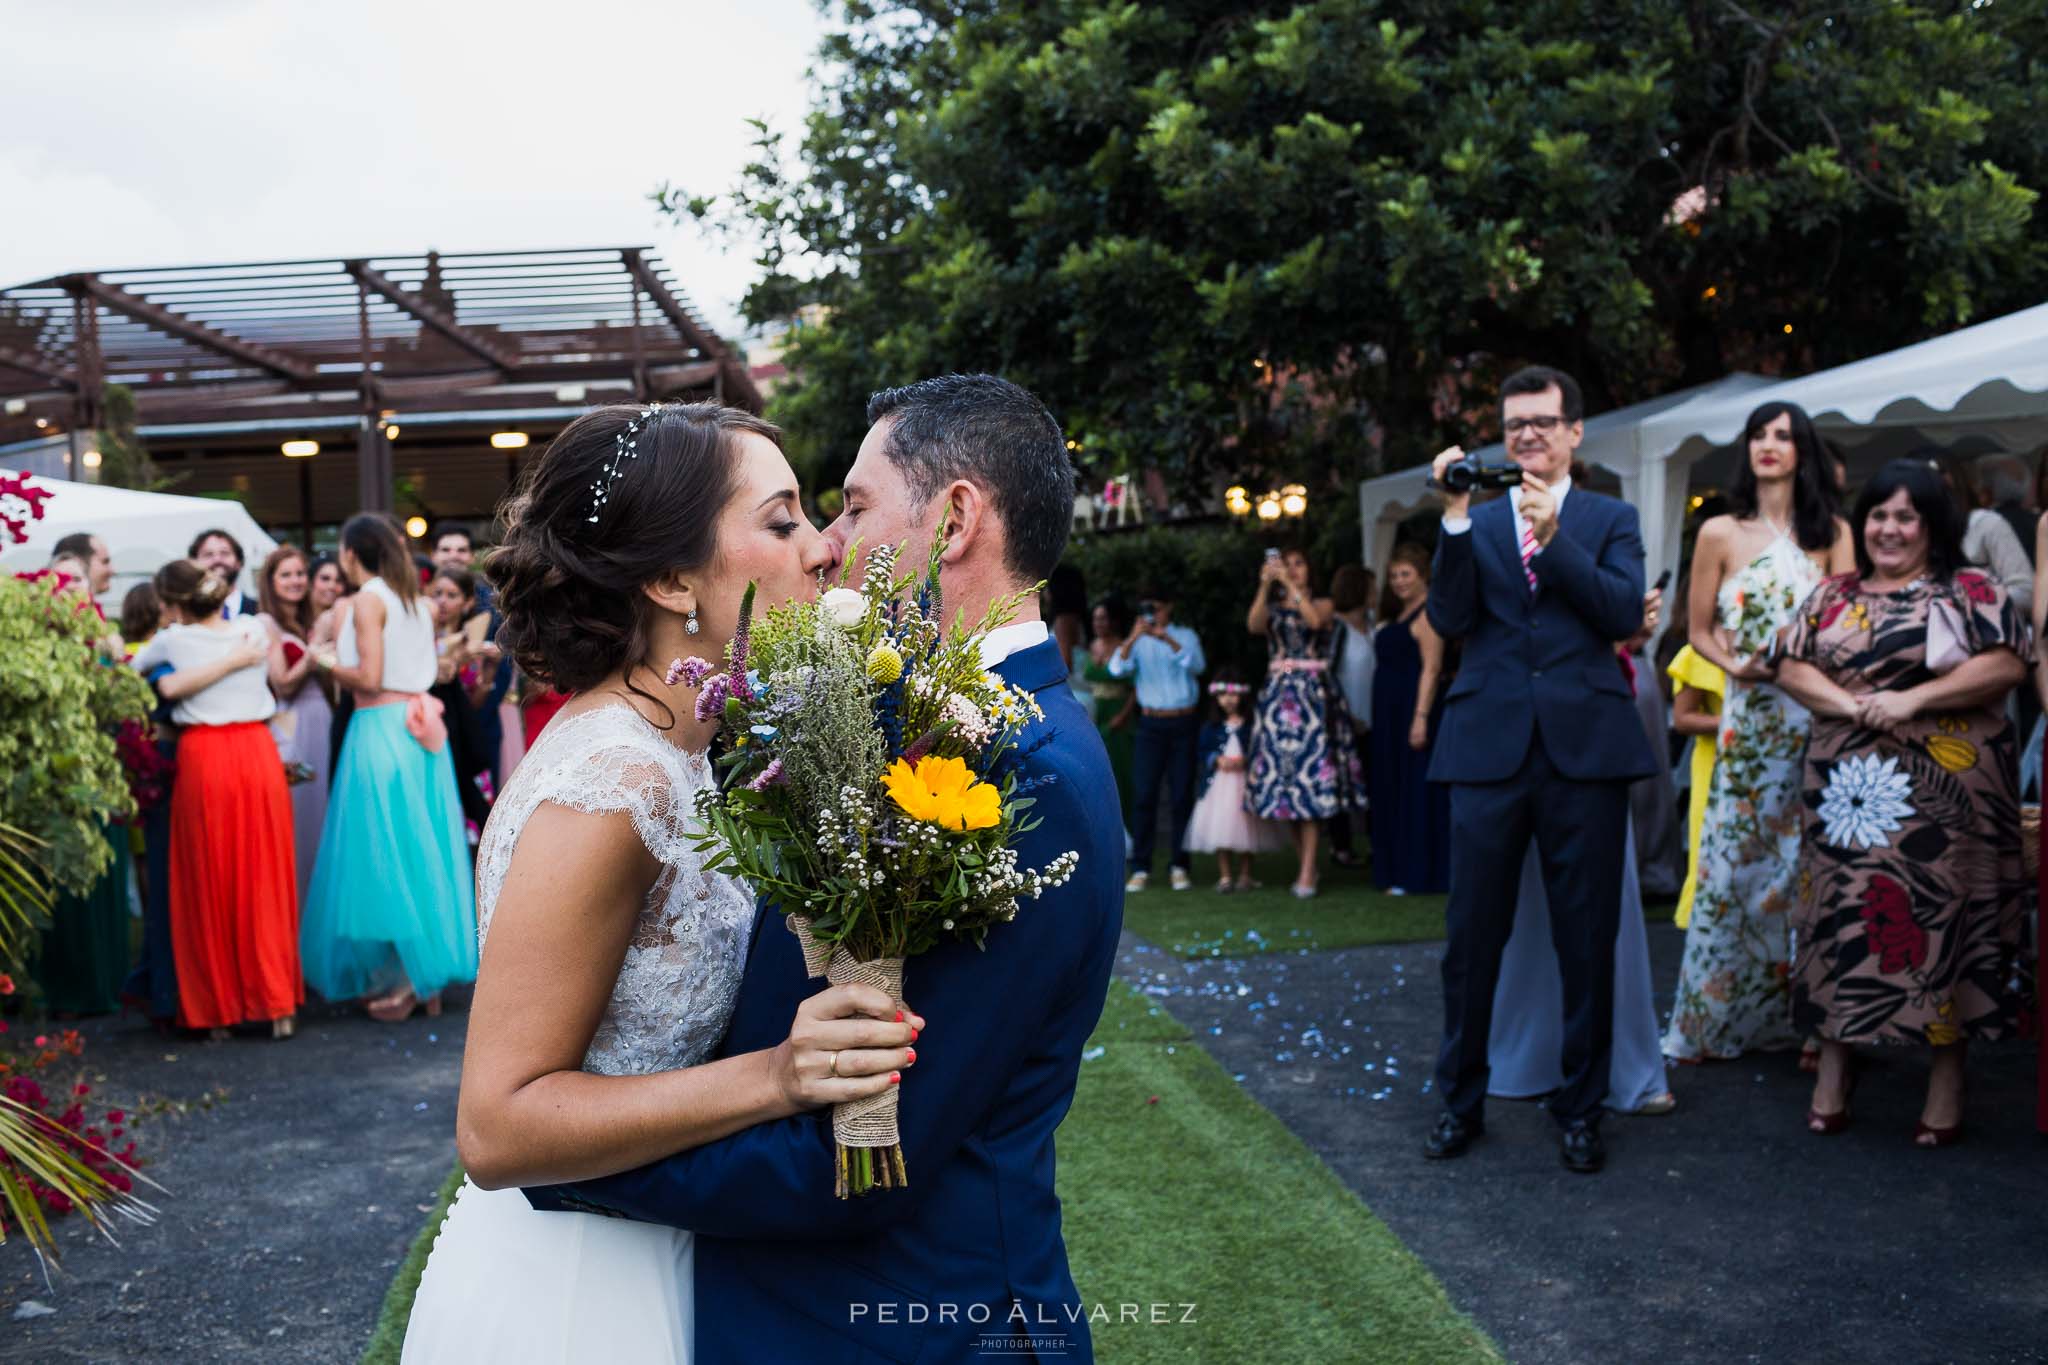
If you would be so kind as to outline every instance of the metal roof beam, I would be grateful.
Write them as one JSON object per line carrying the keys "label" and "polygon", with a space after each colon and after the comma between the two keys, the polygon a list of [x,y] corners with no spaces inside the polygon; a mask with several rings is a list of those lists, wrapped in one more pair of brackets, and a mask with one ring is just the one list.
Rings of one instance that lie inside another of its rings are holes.
{"label": "metal roof beam", "polygon": [[22,371],[74,390],[78,383],[76,373],[39,354],[0,344],[0,365]]}
{"label": "metal roof beam", "polygon": [[450,313],[405,290],[362,260],[349,261],[347,268],[365,289],[382,297],[456,345],[502,370],[509,370],[518,363],[518,357],[491,339],[464,326]]}
{"label": "metal roof beam", "polygon": [[313,368],[273,348],[246,341],[209,327],[91,275],[63,277],[65,286],[115,312],[167,334],[185,339],[237,360],[302,383],[313,378]]}

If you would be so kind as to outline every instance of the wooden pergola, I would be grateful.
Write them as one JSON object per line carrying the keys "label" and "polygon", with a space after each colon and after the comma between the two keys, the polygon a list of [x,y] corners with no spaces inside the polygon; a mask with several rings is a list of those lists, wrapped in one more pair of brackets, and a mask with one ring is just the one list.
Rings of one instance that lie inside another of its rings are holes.
{"label": "wooden pergola", "polygon": [[0,290],[0,465],[31,452],[57,453],[71,478],[91,477],[107,385],[124,385],[135,397],[137,431],[164,472],[181,476],[176,491],[235,495],[265,524],[310,529],[364,508],[463,517],[487,516],[521,465],[576,415],[607,402],[710,399],[758,411],[762,402],[742,359],[694,314],[684,293],[649,247],[612,247],[517,252],[409,255],[102,271],[64,275]]}

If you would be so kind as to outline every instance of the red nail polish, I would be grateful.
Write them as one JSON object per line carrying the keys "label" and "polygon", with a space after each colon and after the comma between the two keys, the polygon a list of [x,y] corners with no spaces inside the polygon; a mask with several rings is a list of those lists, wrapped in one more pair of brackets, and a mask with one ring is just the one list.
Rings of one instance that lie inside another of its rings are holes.
{"label": "red nail polish", "polygon": [[916,1052],[914,1048],[906,1048],[906,1065],[914,1064],[916,1060]]}
{"label": "red nail polish", "polygon": [[892,1072],[889,1079],[892,1085],[900,1084],[900,1072]]}
{"label": "red nail polish", "polygon": [[896,1022],[903,1022],[904,1017],[903,1012],[899,1010],[896,1014],[895,1019]]}
{"label": "red nail polish", "polygon": [[911,1032],[911,1041],[914,1043],[917,1039],[919,1035],[919,1031],[917,1029],[913,1028]]}

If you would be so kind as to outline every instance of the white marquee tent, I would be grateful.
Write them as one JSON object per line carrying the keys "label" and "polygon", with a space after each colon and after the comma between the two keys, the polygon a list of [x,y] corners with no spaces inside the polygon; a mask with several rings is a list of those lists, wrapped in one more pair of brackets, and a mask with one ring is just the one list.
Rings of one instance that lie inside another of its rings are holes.
{"label": "white marquee tent", "polygon": [[254,571],[277,543],[261,529],[241,503],[229,500],[145,492],[37,476],[33,485],[48,489],[53,495],[43,503],[43,519],[28,523],[26,544],[0,546],[0,569],[20,573],[45,566],[57,540],[78,530],[96,534],[108,545],[116,573],[115,582],[100,604],[112,616],[130,585],[147,580],[164,562],[184,556],[196,534],[212,527],[226,530],[242,544],[246,561],[240,587],[254,594]]}

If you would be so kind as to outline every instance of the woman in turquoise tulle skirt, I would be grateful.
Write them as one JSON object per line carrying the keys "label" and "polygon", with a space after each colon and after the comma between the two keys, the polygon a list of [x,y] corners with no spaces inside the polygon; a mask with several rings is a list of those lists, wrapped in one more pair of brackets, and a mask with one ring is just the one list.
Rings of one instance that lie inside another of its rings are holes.
{"label": "woman in turquoise tulle skirt", "polygon": [[307,983],[329,1000],[365,998],[371,1016],[395,1023],[422,1006],[436,1014],[443,987],[474,980],[478,962],[473,877],[445,723],[427,692],[437,678],[432,610],[422,598],[401,533],[387,517],[363,513],[343,527],[339,560],[357,590],[333,655],[318,662],[355,695],[356,705],[337,764],[321,844],[302,914],[301,953]]}

